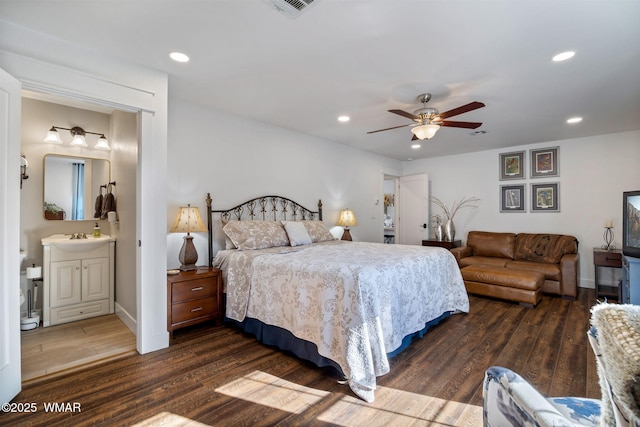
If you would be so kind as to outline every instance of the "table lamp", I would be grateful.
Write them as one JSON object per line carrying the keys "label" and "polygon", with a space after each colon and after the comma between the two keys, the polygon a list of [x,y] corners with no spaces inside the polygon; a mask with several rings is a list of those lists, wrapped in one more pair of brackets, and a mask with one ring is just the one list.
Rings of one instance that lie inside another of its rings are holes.
{"label": "table lamp", "polygon": [[358,225],[354,213],[350,209],[346,209],[341,211],[339,219],[337,225],[344,227],[344,232],[342,236],[341,240],[352,241],[352,238],[349,229],[349,227]]}
{"label": "table lamp", "polygon": [[179,260],[181,264],[180,270],[187,271],[197,269],[195,264],[199,258],[195,247],[192,241],[193,239],[189,232],[205,232],[207,230],[202,221],[198,208],[187,205],[187,207],[180,207],[173,225],[170,230],[170,232],[188,233],[184,237],[184,242],[179,254]]}

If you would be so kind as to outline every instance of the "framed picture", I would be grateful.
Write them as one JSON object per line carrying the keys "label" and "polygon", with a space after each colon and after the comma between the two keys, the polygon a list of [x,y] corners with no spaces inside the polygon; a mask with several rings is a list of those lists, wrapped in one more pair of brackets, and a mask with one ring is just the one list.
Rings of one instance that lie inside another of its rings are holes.
{"label": "framed picture", "polygon": [[558,165],[558,147],[551,147],[553,148],[535,149],[530,150],[531,166],[531,178],[542,178],[559,176]]}
{"label": "framed picture", "polygon": [[544,184],[531,184],[531,195],[532,199],[531,208],[531,212],[560,212],[559,201],[559,183],[546,183]]}
{"label": "framed picture", "polygon": [[500,212],[525,212],[525,184],[520,184],[516,185],[504,185],[500,186]]}
{"label": "framed picture", "polygon": [[520,152],[503,153],[499,154],[500,166],[500,180],[522,179],[525,175],[524,168],[525,170],[525,160],[524,162],[525,151],[518,151]]}

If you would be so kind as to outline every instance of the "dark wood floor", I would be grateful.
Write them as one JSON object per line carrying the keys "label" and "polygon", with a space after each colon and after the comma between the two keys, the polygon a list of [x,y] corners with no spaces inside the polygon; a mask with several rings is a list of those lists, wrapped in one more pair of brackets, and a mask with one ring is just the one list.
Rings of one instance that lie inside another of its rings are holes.
{"label": "dark wood floor", "polygon": [[[177,331],[169,348],[144,355],[134,355],[65,376],[26,386],[13,402],[36,403],[37,413],[0,413],[0,425],[62,426],[75,425],[202,425],[342,425],[481,425],[482,383],[485,368],[500,364],[518,372],[544,394],[600,398],[595,362],[586,337],[591,306],[595,303],[594,290],[581,289],[576,302],[546,296],[538,307],[530,309],[509,303],[471,296],[471,313],[452,316],[393,359],[391,373],[379,378],[375,403],[369,404],[356,398],[347,386],[339,384],[330,372],[314,367],[288,354],[260,345],[250,336],[225,326],[204,325]],[[66,402],[70,410],[78,403],[81,412],[45,412],[44,405],[51,402]]]}

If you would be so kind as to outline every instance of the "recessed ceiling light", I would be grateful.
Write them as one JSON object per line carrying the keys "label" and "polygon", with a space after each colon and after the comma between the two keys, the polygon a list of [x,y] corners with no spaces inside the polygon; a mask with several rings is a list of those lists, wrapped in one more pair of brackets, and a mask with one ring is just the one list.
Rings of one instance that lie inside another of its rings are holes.
{"label": "recessed ceiling light", "polygon": [[417,142],[413,143],[412,142],[411,148],[413,149],[417,149],[421,148],[421,144]]}
{"label": "recessed ceiling light", "polygon": [[345,115],[343,115],[338,117],[338,121],[343,122],[348,122],[350,119],[350,117]]}
{"label": "recessed ceiling light", "polygon": [[189,61],[189,57],[185,54],[180,52],[171,52],[169,55],[171,59],[175,60],[173,61],[184,63]]}
{"label": "recessed ceiling light", "polygon": [[555,62],[559,62],[567,60],[571,58],[575,55],[575,51],[566,51],[555,55],[552,59]]}
{"label": "recessed ceiling light", "polygon": [[578,123],[582,121],[582,117],[574,117],[567,119],[566,123],[573,124]]}

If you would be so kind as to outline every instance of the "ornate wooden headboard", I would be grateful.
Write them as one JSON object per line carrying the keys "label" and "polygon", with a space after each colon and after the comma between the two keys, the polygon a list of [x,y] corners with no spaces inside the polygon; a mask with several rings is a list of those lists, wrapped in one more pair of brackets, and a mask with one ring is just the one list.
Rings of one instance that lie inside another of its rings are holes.
{"label": "ornate wooden headboard", "polygon": [[232,208],[224,210],[212,210],[212,199],[210,193],[207,193],[206,202],[208,215],[208,238],[209,266],[212,266],[213,232],[214,227],[213,218],[214,213],[220,214],[223,221],[234,220],[257,220],[261,221],[270,220],[276,221],[281,220],[288,221],[311,220],[318,220],[322,221],[322,201],[318,199],[318,211],[313,211],[290,199],[281,196],[271,195],[258,197],[244,202]]}

